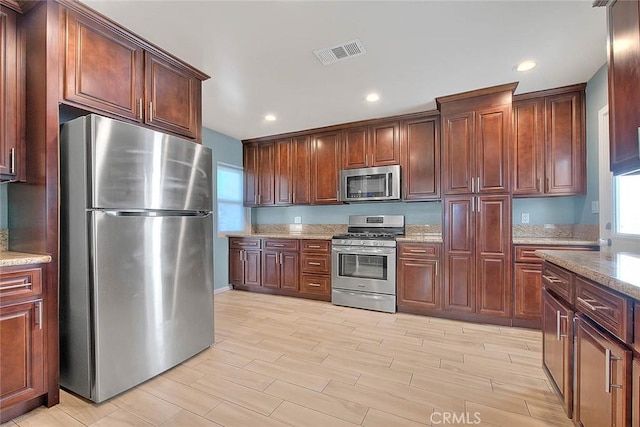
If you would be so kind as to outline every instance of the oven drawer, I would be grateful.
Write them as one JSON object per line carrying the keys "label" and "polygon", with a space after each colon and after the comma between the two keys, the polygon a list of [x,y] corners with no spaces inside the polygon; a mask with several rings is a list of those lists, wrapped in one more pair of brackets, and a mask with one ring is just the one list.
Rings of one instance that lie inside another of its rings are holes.
{"label": "oven drawer", "polygon": [[320,273],[329,274],[331,271],[331,259],[329,254],[324,255],[322,254],[313,254],[301,253],[301,268],[302,272],[309,273]]}
{"label": "oven drawer", "polygon": [[336,305],[359,308],[392,313],[396,313],[396,299],[395,295],[390,295],[380,294],[341,290],[333,288],[332,291],[332,304]]}

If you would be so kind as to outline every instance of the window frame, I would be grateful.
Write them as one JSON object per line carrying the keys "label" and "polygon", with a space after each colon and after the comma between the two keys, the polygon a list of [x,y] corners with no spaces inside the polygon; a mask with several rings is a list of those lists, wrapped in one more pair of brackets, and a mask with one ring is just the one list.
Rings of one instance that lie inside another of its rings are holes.
{"label": "window frame", "polygon": [[[247,232],[250,218],[250,210],[244,204],[244,171],[243,167],[225,162],[216,162],[216,209],[216,219],[215,223],[216,233],[217,237],[225,237],[231,234],[243,234]],[[240,171],[242,183],[240,187],[241,189],[240,200],[238,201],[219,198],[218,183],[218,175],[221,168],[232,169],[230,170]],[[232,203],[237,204],[243,208],[243,226],[242,230],[230,230],[220,231],[220,220],[219,209],[221,201],[223,203]]]}

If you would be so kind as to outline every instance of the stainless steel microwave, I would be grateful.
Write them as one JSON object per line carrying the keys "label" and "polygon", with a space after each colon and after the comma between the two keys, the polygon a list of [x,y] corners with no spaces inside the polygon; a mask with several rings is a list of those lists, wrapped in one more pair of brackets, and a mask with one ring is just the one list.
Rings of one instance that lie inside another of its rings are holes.
{"label": "stainless steel microwave", "polygon": [[400,182],[401,170],[399,165],[389,166],[341,170],[340,173],[340,186],[339,191],[340,201],[345,202],[380,201],[400,200]]}

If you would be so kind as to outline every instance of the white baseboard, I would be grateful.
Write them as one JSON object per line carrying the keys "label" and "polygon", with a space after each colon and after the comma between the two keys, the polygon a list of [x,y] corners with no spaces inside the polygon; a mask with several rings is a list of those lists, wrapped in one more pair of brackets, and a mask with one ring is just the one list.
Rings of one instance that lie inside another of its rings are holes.
{"label": "white baseboard", "polygon": [[223,287],[214,289],[214,294],[218,294],[221,293],[228,291],[232,289],[231,286],[227,286]]}

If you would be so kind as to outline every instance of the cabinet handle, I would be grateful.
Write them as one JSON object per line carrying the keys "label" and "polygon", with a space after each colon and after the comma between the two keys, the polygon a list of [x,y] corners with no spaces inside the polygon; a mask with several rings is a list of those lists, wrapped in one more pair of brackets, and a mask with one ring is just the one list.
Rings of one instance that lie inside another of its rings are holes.
{"label": "cabinet handle", "polygon": [[545,180],[545,192],[549,193],[550,183],[550,178],[547,177]]}
{"label": "cabinet handle", "polygon": [[439,275],[438,270],[439,270],[438,267],[439,262],[437,260],[435,263],[435,276],[438,276]]}
{"label": "cabinet handle", "polygon": [[42,329],[42,323],[43,311],[42,306],[42,302],[41,300],[36,303],[38,307],[38,315],[36,320],[37,324],[38,325],[40,330]]}
{"label": "cabinet handle", "polygon": [[543,278],[552,283],[563,283],[564,281],[554,276],[542,275]]}
{"label": "cabinet handle", "polygon": [[282,244],[272,244],[273,247],[283,247],[286,245]]}
{"label": "cabinet handle", "polygon": [[22,283],[15,285],[5,286],[1,286],[0,289],[2,291],[13,289],[24,288],[30,288],[32,285],[31,281],[27,283]]}
{"label": "cabinet handle", "polygon": [[605,392],[609,394],[611,393],[611,388],[615,388],[622,389],[622,384],[611,384],[611,367],[612,361],[617,361],[623,359],[620,357],[612,356],[610,348],[606,348],[605,351]]}
{"label": "cabinet handle", "polygon": [[281,251],[279,254],[279,264],[282,265],[283,263],[283,254]]}
{"label": "cabinet handle", "polygon": [[480,188],[481,190],[480,183],[480,178],[479,176],[476,178],[477,180],[476,188],[478,193],[480,193]]}
{"label": "cabinet handle", "polygon": [[368,166],[368,156],[366,153],[365,158],[365,166]]}
{"label": "cabinet handle", "polygon": [[479,197],[475,198],[477,199],[477,212],[480,213],[481,211],[481,202]]}
{"label": "cabinet handle", "polygon": [[321,247],[318,245],[308,245],[307,248],[319,249]]}
{"label": "cabinet handle", "polygon": [[308,264],[309,265],[319,266],[322,264],[318,262],[313,262],[309,261]]}
{"label": "cabinet handle", "polygon": [[139,112],[138,115],[140,120],[144,119],[143,118],[143,99],[141,98],[139,98],[138,108]]}
{"label": "cabinet handle", "polygon": [[475,178],[472,178],[471,181],[471,193],[475,193]]}
{"label": "cabinet handle", "polygon": [[536,181],[536,192],[540,193],[541,191],[541,184],[542,178],[537,178]]}
{"label": "cabinet handle", "polygon": [[471,207],[471,212],[474,213],[475,211],[475,197],[472,197],[471,202],[472,200]]}
{"label": "cabinet handle", "polygon": [[10,174],[15,174],[15,166],[16,150],[15,148],[11,148],[10,151]]}
{"label": "cabinet handle", "polygon": [[295,204],[295,192],[292,192],[291,198],[292,204]]}
{"label": "cabinet handle", "polygon": [[597,301],[595,300],[588,300],[581,298],[583,297],[578,297],[577,300],[587,306],[590,310],[594,311],[601,310],[609,310],[610,308],[606,306],[598,306],[591,304],[593,303],[597,303]]}
{"label": "cabinet handle", "polygon": [[152,122],[153,120],[153,103],[154,102],[150,101],[149,106],[149,121]]}
{"label": "cabinet handle", "polygon": [[322,286],[318,283],[308,283],[309,286],[315,287],[319,287]]}
{"label": "cabinet handle", "polygon": [[561,319],[567,319],[568,321],[568,316],[560,314],[562,313],[558,310],[556,314],[556,335],[557,341],[561,341],[562,337],[567,337],[567,335],[565,335],[561,334]]}
{"label": "cabinet handle", "polygon": [[417,249],[411,249],[410,252],[415,253],[426,253],[426,250],[422,249],[423,250]]}

